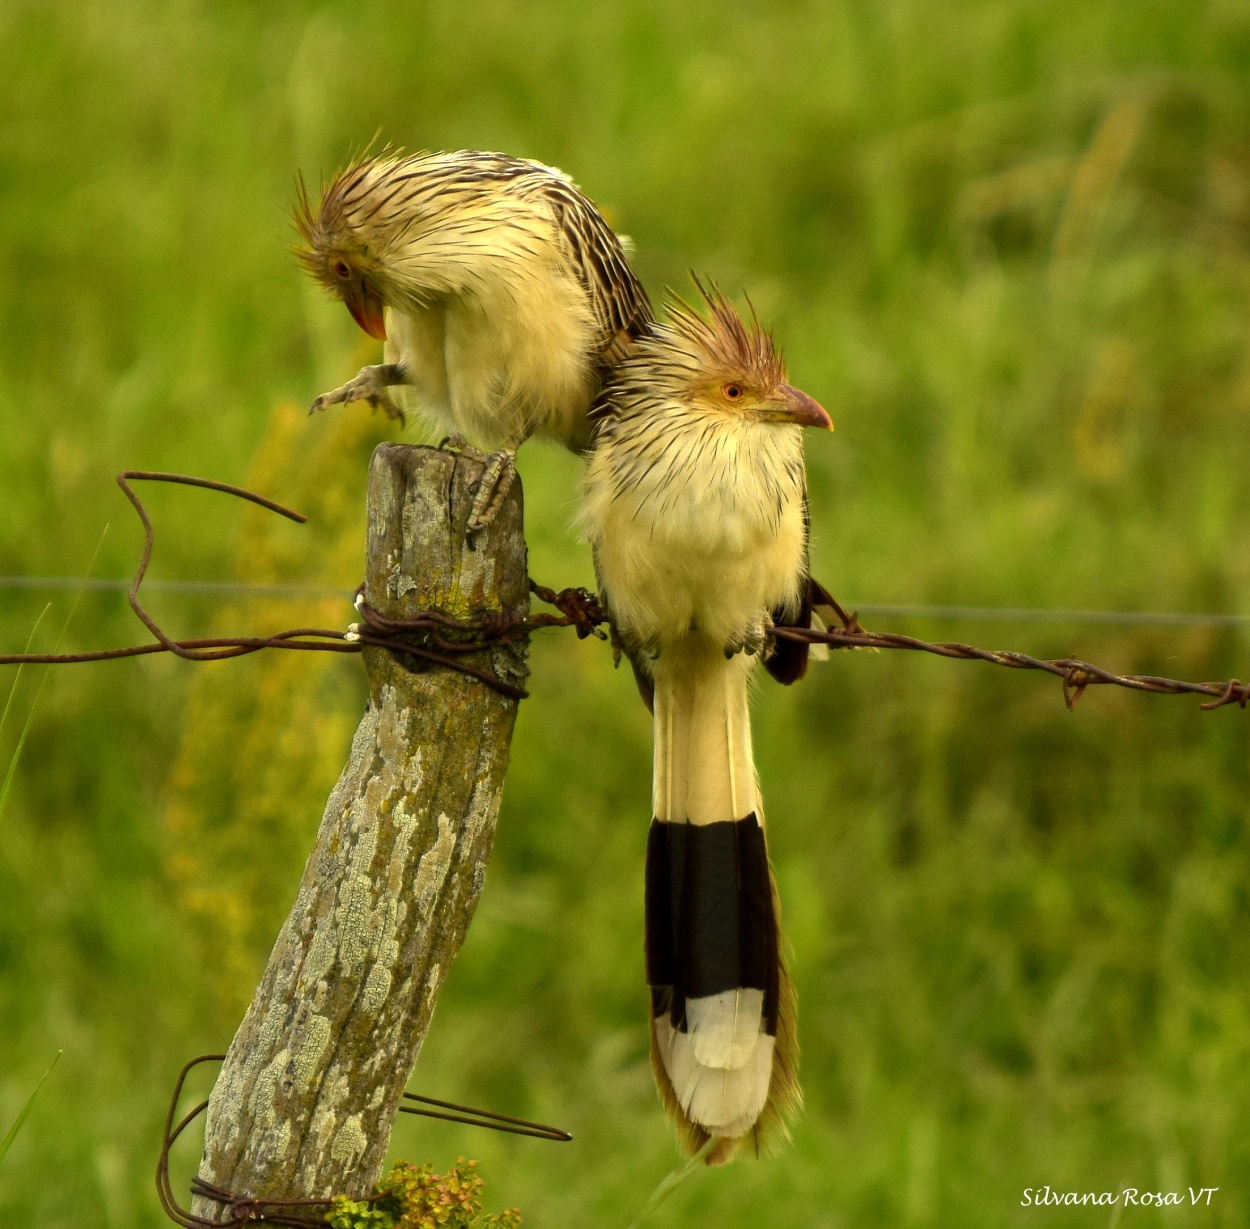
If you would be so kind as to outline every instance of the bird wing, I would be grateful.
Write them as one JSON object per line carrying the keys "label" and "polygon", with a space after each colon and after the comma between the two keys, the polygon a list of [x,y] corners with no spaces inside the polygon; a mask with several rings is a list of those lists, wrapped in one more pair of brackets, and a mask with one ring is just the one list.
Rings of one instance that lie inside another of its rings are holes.
{"label": "bird wing", "polygon": [[646,292],[630,266],[622,243],[590,201],[568,181],[552,176],[544,184],[545,194],[553,211],[559,235],[567,256],[588,296],[597,326],[596,360],[604,376],[633,350],[633,343],[654,319],[654,313]]}
{"label": "bird wing", "polygon": [[[809,547],[810,533],[810,514],[806,485],[804,481],[802,506],[803,512],[803,552],[800,601],[797,609],[776,608],[772,613],[773,625],[809,628],[813,625],[813,602],[817,597],[815,590],[824,591],[810,575]],[[764,663],[766,669],[773,678],[784,685],[789,685],[801,679],[807,671],[810,647],[806,642],[779,638]]]}

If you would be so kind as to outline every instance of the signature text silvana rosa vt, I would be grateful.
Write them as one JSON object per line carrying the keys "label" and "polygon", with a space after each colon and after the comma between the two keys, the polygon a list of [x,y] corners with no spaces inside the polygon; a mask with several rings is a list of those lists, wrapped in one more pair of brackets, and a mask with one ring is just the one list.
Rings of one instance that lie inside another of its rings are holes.
{"label": "signature text silvana rosa vt", "polygon": [[[1125,1188],[1117,1194],[1108,1191],[1100,1192],[1061,1192],[1053,1190],[1048,1185],[1042,1188],[1025,1188],[1020,1206],[1078,1206],[1082,1205],[1105,1206],[1120,1204],[1124,1206],[1172,1206],[1185,1204],[1186,1195],[1182,1192],[1141,1191],[1137,1188]],[[1202,1204],[1209,1206],[1213,1195],[1220,1188],[1189,1188],[1188,1189],[1188,1205]]]}

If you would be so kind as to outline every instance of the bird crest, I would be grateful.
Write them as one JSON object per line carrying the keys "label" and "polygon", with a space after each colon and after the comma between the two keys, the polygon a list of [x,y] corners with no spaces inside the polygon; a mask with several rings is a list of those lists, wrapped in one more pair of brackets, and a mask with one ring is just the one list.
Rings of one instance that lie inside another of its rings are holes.
{"label": "bird crest", "polygon": [[314,278],[336,292],[338,287],[332,266],[336,255],[345,255],[357,260],[367,252],[360,229],[376,222],[383,201],[375,191],[380,182],[403,163],[390,146],[376,154],[366,154],[338,172],[328,185],[323,184],[319,202],[315,206],[302,174],[297,176],[293,221],[302,243],[295,248],[295,255]]}
{"label": "bird crest", "polygon": [[750,323],[746,322],[714,282],[705,283],[692,273],[692,280],[707,309],[706,315],[680,296],[670,294],[670,309],[667,326],[692,354],[698,356],[705,368],[727,376],[738,375],[761,390],[773,388],[785,382],[786,375],[783,360],[775,345],[771,332],[762,326],[749,299]]}
{"label": "bird crest", "polygon": [[639,413],[659,395],[727,411],[743,410],[773,397],[786,385],[785,365],[769,331],[760,324],[752,306],[748,323],[714,283],[705,283],[691,274],[705,311],[669,291],[667,320],[654,324],[639,342],[635,354],[619,366],[616,381],[594,413],[595,419],[608,419],[632,406]]}

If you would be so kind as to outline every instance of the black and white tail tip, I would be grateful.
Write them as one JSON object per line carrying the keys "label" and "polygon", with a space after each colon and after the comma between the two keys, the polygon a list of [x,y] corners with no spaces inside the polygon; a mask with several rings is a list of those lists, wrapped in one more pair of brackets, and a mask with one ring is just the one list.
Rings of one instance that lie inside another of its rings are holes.
{"label": "black and white tail tip", "polygon": [[744,1150],[758,1153],[769,1131],[781,1131],[798,1103],[793,991],[781,960],[777,904],[762,825],[754,811],[743,819],[699,824],[653,820],[649,834],[646,867],[646,966],[651,995],[651,1047],[653,1067],[667,1111],[675,1119],[684,1149],[693,1155],[714,1139],[707,1163],[725,1162]]}

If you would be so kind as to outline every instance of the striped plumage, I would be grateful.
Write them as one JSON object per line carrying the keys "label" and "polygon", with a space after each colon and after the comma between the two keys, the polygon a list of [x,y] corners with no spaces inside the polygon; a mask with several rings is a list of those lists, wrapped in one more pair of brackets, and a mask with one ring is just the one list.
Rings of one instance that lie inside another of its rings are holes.
{"label": "striped plumage", "polygon": [[315,208],[302,189],[295,221],[306,245],[298,253],[312,275],[341,298],[365,332],[386,341],[385,363],[364,368],[348,384],[317,397],[311,409],[361,399],[402,418],[389,389],[409,385],[419,409],[460,444],[492,449],[468,519],[471,534],[489,525],[512,481],[516,449],[532,435],[552,438],[581,453],[590,443],[593,427],[589,414],[607,375],[653,318],[649,303],[619,241],[593,205],[562,171],[502,154],[469,151],[403,156],[389,150],[353,165],[333,179]]}
{"label": "striped plumage", "polygon": [[647,847],[647,971],[652,997],[652,1058],[659,1086],[686,1148],[692,1153],[712,1141],[708,1161],[726,1160],[744,1146],[757,1150],[769,1126],[779,1124],[798,1101],[794,995],[781,958],[777,903],[767,856],[750,736],[748,688],[758,660],[769,651],[770,617],[799,619],[808,603],[803,426],[830,427],[828,416],[810,397],[790,387],[770,337],[753,322],[749,327],[717,292],[704,292],[708,317],[677,303],[667,324],[653,325],[604,391],[601,428],[585,476],[582,519],[614,626],[654,711],[653,821]]}
{"label": "striped plumage", "polygon": [[645,292],[632,271],[621,243],[589,200],[562,171],[499,153],[467,151],[403,156],[390,151],[363,159],[334,178],[315,207],[303,192],[295,219],[305,244],[300,257],[317,280],[344,299],[363,328],[387,339],[387,364],[398,368],[386,382],[412,384],[419,407],[443,427],[480,446],[517,446],[531,434],[550,436],[579,451],[590,441],[587,414],[607,374],[653,317]]}

